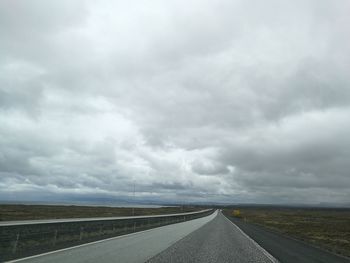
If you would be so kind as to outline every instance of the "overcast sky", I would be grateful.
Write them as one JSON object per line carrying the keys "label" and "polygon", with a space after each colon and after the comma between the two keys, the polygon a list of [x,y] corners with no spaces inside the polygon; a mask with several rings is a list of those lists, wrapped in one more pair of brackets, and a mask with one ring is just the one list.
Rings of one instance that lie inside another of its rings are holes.
{"label": "overcast sky", "polygon": [[132,196],[134,181],[138,198],[167,201],[198,201],[266,203],[350,203],[350,0],[269,0],[265,1],[207,0],[82,1],[60,0],[1,0],[0,5],[0,200],[51,200],[106,197],[123,198]]}

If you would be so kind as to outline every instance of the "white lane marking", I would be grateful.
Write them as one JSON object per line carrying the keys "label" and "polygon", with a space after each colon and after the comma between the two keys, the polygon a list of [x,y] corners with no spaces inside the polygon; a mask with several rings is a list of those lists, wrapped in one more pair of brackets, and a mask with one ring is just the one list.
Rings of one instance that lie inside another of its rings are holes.
{"label": "white lane marking", "polygon": [[[138,234],[151,231],[155,229],[164,228],[175,224],[169,224],[171,225],[167,225],[149,229],[141,231],[123,235],[105,239],[100,240],[70,247],[52,251],[27,257],[13,260],[4,262],[5,263],[13,263],[35,258],[52,254],[70,250],[91,245],[117,239],[135,235]],[[212,220],[217,216],[217,209],[214,213],[207,216],[205,217],[213,216],[216,212],[216,216],[209,220],[207,223]],[[190,221],[185,221],[187,222],[191,222],[193,220],[188,220]],[[202,218],[197,218],[199,219],[206,218],[204,217],[200,217]],[[181,222],[181,223],[185,223],[186,222]]]}
{"label": "white lane marking", "polygon": [[241,233],[257,247],[267,258],[271,260],[271,262],[275,263],[279,263],[279,261],[268,252],[262,247],[254,240],[249,236],[233,222],[227,218],[227,217],[223,215],[226,220],[227,220],[241,232],[239,233]]}
{"label": "white lane marking", "polygon": [[[74,249],[81,247],[82,247],[99,243],[112,240],[117,239],[124,237],[130,236],[141,233],[150,231],[154,229],[156,228],[154,228],[146,230],[128,234],[110,238],[100,240],[82,244],[70,247],[52,251],[44,253],[31,256],[23,258],[13,260],[5,262],[6,263],[12,263],[39,257],[56,253]],[[157,227],[160,228],[162,227]]]}

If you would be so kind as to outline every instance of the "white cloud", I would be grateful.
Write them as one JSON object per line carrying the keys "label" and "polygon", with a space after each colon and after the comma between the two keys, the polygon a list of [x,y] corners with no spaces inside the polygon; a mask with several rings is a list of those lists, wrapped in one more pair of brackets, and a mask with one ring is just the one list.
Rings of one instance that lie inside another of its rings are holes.
{"label": "white cloud", "polygon": [[350,198],[346,190],[350,185],[348,172],[349,124],[350,78],[348,72],[350,65],[348,1],[295,1],[291,2],[270,0],[266,2],[226,1],[140,1],[136,3],[117,1],[51,1],[37,0],[27,4],[22,1],[12,0],[0,4],[0,132],[0,199],[37,199],[66,197],[66,198],[107,196],[122,197],[131,196],[134,181],[137,186],[139,196],[146,199],[248,202],[345,202]]}

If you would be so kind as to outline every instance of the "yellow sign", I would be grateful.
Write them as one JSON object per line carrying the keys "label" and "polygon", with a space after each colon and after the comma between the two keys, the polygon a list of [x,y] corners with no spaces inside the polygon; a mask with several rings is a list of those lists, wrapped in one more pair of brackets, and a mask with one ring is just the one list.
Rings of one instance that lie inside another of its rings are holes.
{"label": "yellow sign", "polygon": [[240,217],[241,215],[241,214],[240,210],[236,209],[234,211],[233,209],[232,215],[235,217]]}

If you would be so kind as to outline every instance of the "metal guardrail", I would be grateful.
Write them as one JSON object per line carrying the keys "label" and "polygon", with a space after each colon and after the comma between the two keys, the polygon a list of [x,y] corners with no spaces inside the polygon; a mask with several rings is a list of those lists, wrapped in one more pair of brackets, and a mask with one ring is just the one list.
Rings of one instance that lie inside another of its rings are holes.
{"label": "metal guardrail", "polygon": [[140,216],[127,216],[111,217],[107,217],[85,218],[76,218],[54,219],[46,219],[32,220],[10,221],[0,221],[0,227],[3,226],[27,225],[43,224],[60,223],[80,222],[85,221],[102,221],[126,219],[144,218],[159,217],[170,217],[180,215],[184,216],[182,215],[201,213],[211,210],[212,209],[208,209],[199,211],[191,212],[180,213],[172,214],[154,215]]}
{"label": "metal guardrail", "polygon": [[4,225],[0,225],[0,262],[28,256],[77,245],[103,239],[140,231],[166,225],[187,221],[206,216],[214,212],[214,210],[203,210],[203,211],[179,214],[150,216],[123,217],[113,218],[94,218],[90,220],[85,218],[78,220],[74,219],[66,221],[37,222],[26,224],[22,224]]}

